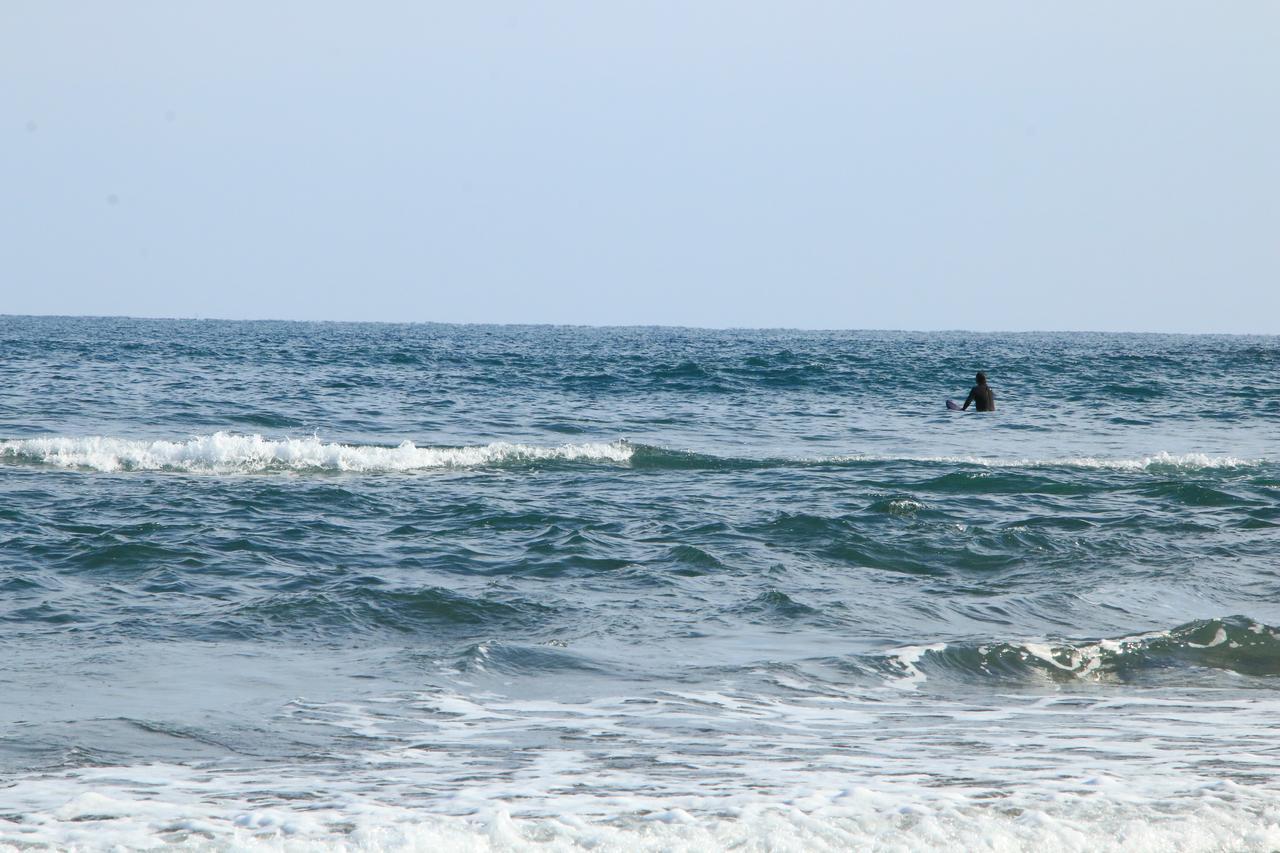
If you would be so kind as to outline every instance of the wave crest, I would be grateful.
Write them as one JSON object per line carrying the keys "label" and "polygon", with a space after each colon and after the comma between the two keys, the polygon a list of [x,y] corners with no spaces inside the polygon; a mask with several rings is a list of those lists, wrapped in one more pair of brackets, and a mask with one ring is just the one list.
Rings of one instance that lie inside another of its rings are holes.
{"label": "wave crest", "polygon": [[1192,621],[1168,630],[1088,642],[997,642],[981,644],[946,644],[898,649],[871,663],[870,668],[888,678],[894,686],[913,687],[931,676],[958,678],[965,681],[987,678],[1021,681],[1031,678],[1063,681],[1124,679],[1159,670],[1192,668],[1225,671],[1248,676],[1280,676],[1280,629],[1240,616]]}
{"label": "wave crest", "polygon": [[320,470],[354,472],[389,472],[447,468],[464,468],[548,461],[588,461],[624,463],[630,460],[634,449],[626,442],[595,442],[547,447],[505,442],[463,447],[419,447],[409,440],[393,447],[325,442],[316,437],[275,440],[258,435],[241,435],[219,432],[182,441],[136,440],[102,436],[13,439],[0,441],[0,457],[67,468],[101,471],[177,471],[222,473],[282,470]]}
{"label": "wave crest", "polygon": [[0,440],[0,459],[98,471],[175,471],[221,473],[279,471],[405,472],[444,468],[467,468],[563,461],[626,464],[637,468],[671,470],[746,470],[824,467],[858,468],[900,464],[997,469],[1059,468],[1173,474],[1212,469],[1234,469],[1261,464],[1265,461],[1194,453],[1178,455],[1163,452],[1133,460],[1078,457],[1047,459],[1005,459],[963,456],[848,455],[804,458],[722,456],[630,442],[623,440],[542,446],[501,441],[482,445],[451,447],[420,447],[407,440],[396,446],[362,445],[322,441],[319,437],[277,439],[221,431],[184,440],[142,440],[103,436],[70,437],[60,436]]}
{"label": "wave crest", "polygon": [[867,455],[849,455],[832,458],[832,462],[865,463],[899,461],[908,462],[950,464],[992,468],[1062,468],[1130,472],[1169,473],[1207,469],[1227,469],[1256,465],[1261,460],[1249,460],[1231,456],[1214,456],[1202,453],[1172,454],[1162,451],[1149,456],[1126,459],[1112,459],[1084,456],[1039,459],[1029,458],[999,458],[968,456],[922,456],[897,459]]}

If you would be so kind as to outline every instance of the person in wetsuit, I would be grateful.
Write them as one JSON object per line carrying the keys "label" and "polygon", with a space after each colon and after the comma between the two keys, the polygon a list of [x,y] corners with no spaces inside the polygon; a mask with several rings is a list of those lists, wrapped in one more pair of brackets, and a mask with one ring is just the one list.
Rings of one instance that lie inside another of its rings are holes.
{"label": "person in wetsuit", "polygon": [[962,407],[965,411],[971,403],[975,403],[976,412],[995,411],[995,395],[988,385],[984,372],[977,372],[976,377],[976,384],[971,390]]}

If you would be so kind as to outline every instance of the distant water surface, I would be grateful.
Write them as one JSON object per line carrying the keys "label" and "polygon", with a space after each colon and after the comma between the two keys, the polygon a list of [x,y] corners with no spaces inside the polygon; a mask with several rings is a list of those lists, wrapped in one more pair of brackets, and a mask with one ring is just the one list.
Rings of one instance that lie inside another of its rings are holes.
{"label": "distant water surface", "polygon": [[[1280,842],[1280,337],[829,332],[275,323],[0,317],[0,816],[0,850],[144,848],[164,844],[193,849],[800,849],[1275,850]],[[944,398],[963,399],[977,369],[988,372],[999,409],[992,415],[946,412]]]}

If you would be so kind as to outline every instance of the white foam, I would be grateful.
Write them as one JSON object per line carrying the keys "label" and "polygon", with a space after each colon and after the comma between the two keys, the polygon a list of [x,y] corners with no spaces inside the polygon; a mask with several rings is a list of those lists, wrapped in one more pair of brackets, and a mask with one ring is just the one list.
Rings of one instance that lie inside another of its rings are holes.
{"label": "white foam", "polygon": [[888,505],[891,512],[895,514],[909,515],[915,513],[924,508],[925,505],[919,501],[911,499],[893,499]]}
{"label": "white foam", "polygon": [[1232,468],[1256,464],[1256,460],[1248,460],[1232,456],[1213,456],[1201,453],[1173,454],[1162,451],[1153,455],[1132,459],[1108,459],[1083,456],[1041,461],[1033,460],[1014,464],[1025,464],[1029,466],[1046,466],[1129,471],[1144,471],[1165,469],[1190,470]]}
{"label": "white foam", "polygon": [[[842,690],[815,676],[788,670],[799,692],[758,694],[721,681],[644,694],[602,691],[581,702],[525,693],[513,697],[445,688],[333,702],[292,701],[278,721],[337,732],[352,751],[321,762],[281,760],[268,766],[155,764],[78,768],[13,778],[4,790],[0,851],[25,849],[358,850],[893,850],[1184,851],[1280,849],[1280,801],[1265,752],[1280,705],[1268,692],[1206,694],[982,692],[951,699],[940,693]],[[938,645],[901,648],[892,653],[907,672]]]}
{"label": "white foam", "polygon": [[1225,629],[1219,625],[1214,636],[1208,643],[1202,644],[1195,643],[1188,640],[1186,645],[1192,648],[1212,648],[1223,644],[1227,642],[1227,635]]}
{"label": "white foam", "polygon": [[[284,763],[260,770],[159,764],[87,768],[15,779],[5,793],[9,818],[0,817],[0,849],[116,849],[389,851],[420,850],[912,850],[1164,851],[1269,850],[1280,849],[1280,807],[1255,750],[1271,730],[1277,703],[1266,696],[1192,705],[1183,697],[1111,697],[1119,702],[1081,702],[1079,696],[974,696],[963,701],[906,693],[890,698],[760,696],[696,690],[661,694],[639,705],[626,696],[606,696],[579,703],[446,693],[377,698],[372,705],[294,703],[291,712],[320,725],[365,732],[391,721],[401,733],[400,745],[380,745],[351,763]],[[1217,737],[1212,755],[1260,771],[1251,785],[1221,777],[1222,765],[1189,761],[1187,730]],[[900,649],[900,658],[913,665],[931,646]],[[519,744],[519,760],[494,760]],[[388,702],[411,714],[388,716]]]}
{"label": "white foam", "polygon": [[1038,458],[1006,458],[971,456],[910,456],[904,457],[855,454],[832,457],[831,462],[906,462],[939,463],[997,468],[1025,468],[1060,467],[1093,470],[1131,471],[1135,472],[1169,470],[1185,471],[1208,469],[1233,468],[1258,464],[1264,460],[1250,460],[1228,455],[1216,456],[1200,453],[1173,454],[1163,451],[1148,456],[1112,459],[1089,456]]}
{"label": "white foam", "polygon": [[[1024,658],[1033,657],[1059,670],[1070,673],[1083,679],[1098,671],[1105,662],[1104,656],[1116,657],[1145,650],[1152,642],[1171,639],[1172,632],[1164,630],[1138,634],[1115,639],[1102,639],[1096,642],[1075,644],[1051,644],[1047,642],[1025,641],[1017,646]],[[1226,644],[1231,648],[1238,648],[1239,644],[1230,642],[1226,628],[1218,626],[1213,637],[1207,643],[1197,643],[1190,640],[1183,641],[1188,648],[1207,649]],[[1266,632],[1266,627],[1252,622],[1247,628],[1251,633],[1260,634]],[[981,647],[979,651],[985,655],[988,647]]]}
{"label": "white foam", "polygon": [[[886,803],[878,792],[856,788],[821,792],[805,798],[805,805],[752,803],[722,815],[697,815],[676,807],[605,820],[511,814],[516,803],[496,802],[469,816],[440,815],[373,802],[314,807],[310,816],[291,820],[272,810],[249,811],[234,815],[214,806],[176,806],[147,820],[105,820],[89,815],[78,824],[61,822],[29,827],[9,845],[0,839],[0,851],[18,850],[20,845],[50,845],[57,849],[97,850],[150,849],[175,845],[184,850],[306,851],[557,851],[769,850],[783,852],[861,850],[945,851],[961,849],[1079,853],[1098,851],[1158,851],[1273,850],[1280,846],[1280,828],[1275,810],[1260,798],[1232,802],[1239,792],[1206,789],[1200,801],[1163,807],[1156,818],[1090,794],[1070,795],[1015,811],[938,802]],[[201,818],[185,817],[194,810]]]}
{"label": "white foam", "polygon": [[623,441],[540,446],[503,442],[467,447],[419,447],[407,440],[394,447],[329,443],[316,437],[274,440],[258,435],[242,435],[218,432],[181,441],[128,439],[104,436],[11,439],[0,441],[0,458],[22,459],[63,467],[109,472],[125,470],[166,470],[219,473],[277,470],[324,470],[358,472],[387,472],[450,468],[467,468],[515,462],[558,460],[626,463],[634,453],[632,446]]}
{"label": "white foam", "polygon": [[[245,435],[221,431],[184,440],[142,440],[105,436],[59,436],[0,440],[0,457],[66,467],[101,471],[162,470],[222,473],[273,470],[328,470],[358,472],[414,471],[443,468],[467,468],[510,463],[557,460],[626,463],[632,459],[636,447],[625,440],[544,446],[507,442],[458,447],[420,447],[407,440],[396,446],[359,445],[326,442],[317,437],[273,439],[257,434]],[[1134,459],[1109,459],[1086,456],[1038,459],[965,456],[904,456],[845,455],[797,462],[925,462],[1000,468],[1065,467],[1083,469],[1126,471],[1194,470],[1241,467],[1262,461],[1194,453],[1178,455],[1164,452]],[[922,506],[911,500],[895,500],[890,511],[912,513]]]}
{"label": "white foam", "polygon": [[889,685],[895,688],[903,690],[916,690],[928,677],[916,665],[927,652],[943,652],[948,646],[944,643],[938,643],[929,645],[904,647],[892,650],[886,653],[890,662],[903,672],[900,677],[890,681]]}

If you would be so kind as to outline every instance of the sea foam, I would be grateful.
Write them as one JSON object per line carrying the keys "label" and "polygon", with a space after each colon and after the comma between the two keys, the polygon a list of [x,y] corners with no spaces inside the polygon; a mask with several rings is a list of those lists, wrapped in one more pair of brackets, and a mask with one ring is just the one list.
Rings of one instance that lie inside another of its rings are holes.
{"label": "sea foam", "polygon": [[85,793],[13,830],[0,829],[0,851],[40,847],[83,850],[150,849],[173,845],[189,851],[359,851],[365,853],[418,850],[517,851],[637,850],[646,851],[736,849],[787,851],[905,850],[940,851],[967,849],[1077,853],[1104,851],[1163,851],[1274,850],[1280,843],[1280,817],[1265,793],[1232,786],[1203,785],[1194,796],[1171,802],[1133,802],[1121,784],[1106,777],[1081,783],[1081,790],[1041,801],[1022,796],[1000,808],[940,797],[903,802],[883,792],[861,787],[805,792],[794,801],[736,803],[729,814],[707,815],[643,800],[618,804],[637,808],[606,819],[574,815],[530,816],[511,813],[516,803],[498,801],[481,807],[470,815],[442,815],[362,798],[319,802],[306,811],[244,803],[239,810],[229,803],[147,801],[115,788],[107,795]]}
{"label": "sea foam", "polygon": [[620,463],[630,460],[633,450],[626,442],[597,442],[544,446],[504,442],[462,447],[419,447],[409,440],[393,447],[325,442],[317,437],[279,439],[219,432],[182,441],[159,440],[147,441],[102,436],[13,439],[0,441],[0,457],[63,467],[103,471],[177,471],[223,473],[280,470],[318,470],[360,472],[388,472],[446,468],[465,468],[538,461],[591,461]]}
{"label": "sea foam", "polygon": [[1261,460],[1250,460],[1228,455],[1212,455],[1199,452],[1176,454],[1161,451],[1150,455],[1128,458],[1111,458],[1088,456],[1033,458],[1007,458],[972,456],[925,456],[895,457],[868,455],[850,455],[833,457],[831,461],[876,463],[899,462],[935,463],[1000,468],[1069,468],[1073,469],[1152,473],[1237,468],[1258,464]]}

